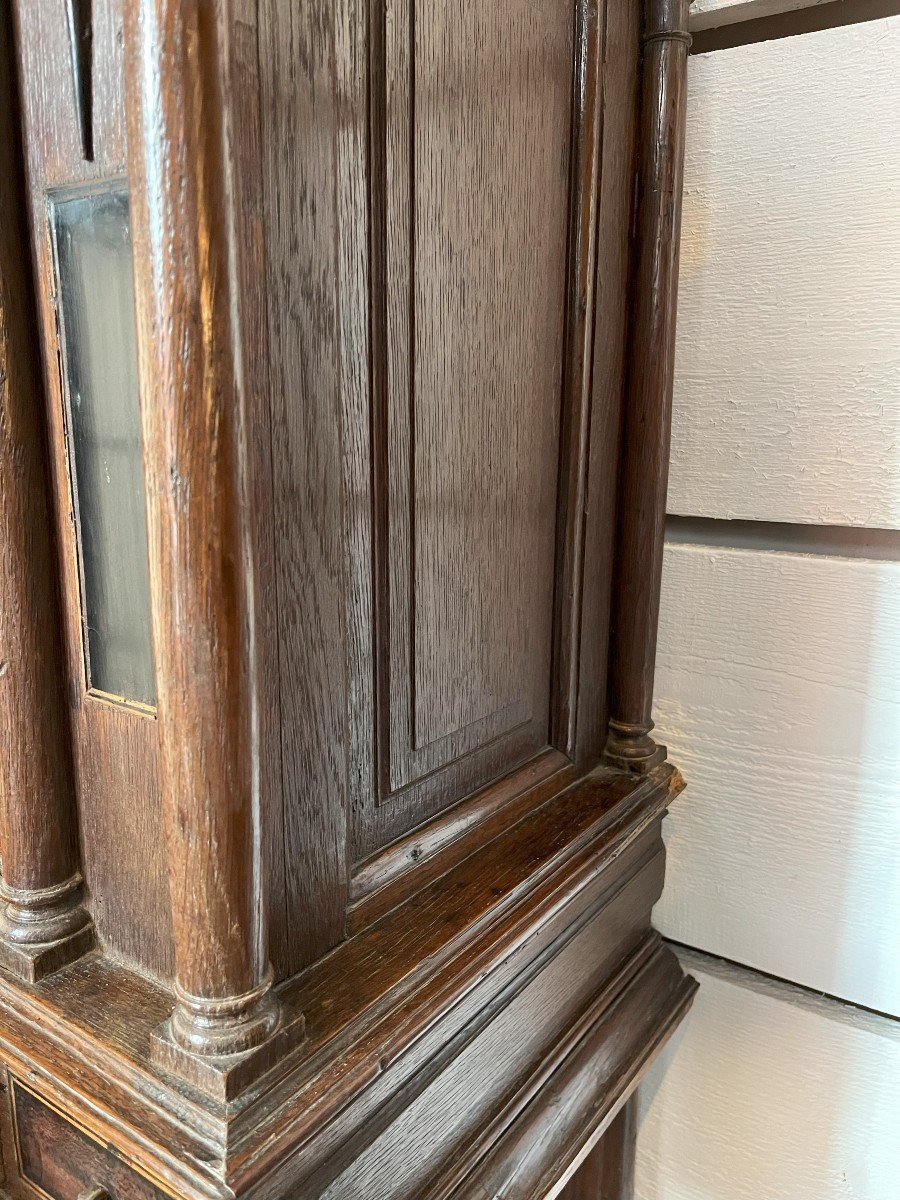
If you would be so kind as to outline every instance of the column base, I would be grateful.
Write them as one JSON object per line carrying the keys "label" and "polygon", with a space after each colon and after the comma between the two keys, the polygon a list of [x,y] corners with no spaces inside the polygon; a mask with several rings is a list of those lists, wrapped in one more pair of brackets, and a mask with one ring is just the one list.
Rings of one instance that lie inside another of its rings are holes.
{"label": "column base", "polygon": [[653,726],[652,722],[642,725],[610,720],[608,737],[604,753],[604,761],[615,768],[641,774],[648,773],[666,761],[668,749],[663,745],[658,744],[649,736]]}
{"label": "column base", "polygon": [[95,947],[96,939],[93,924],[89,921],[80,929],[56,940],[45,943],[21,943],[10,938],[11,927],[9,921],[0,915],[0,967],[27,983],[35,983],[77,960]]}
{"label": "column base", "polygon": [[82,878],[77,874],[57,885],[34,889],[17,889],[0,880],[0,898],[4,902],[0,914],[0,966],[24,981],[34,983],[75,961],[94,947],[96,942],[94,927],[89,914],[82,905]]}
{"label": "column base", "polygon": [[150,1039],[150,1057],[156,1065],[216,1101],[226,1104],[265,1075],[277,1068],[283,1073],[292,1066],[297,1053],[305,1044],[305,1021],[302,1013],[287,1014],[280,1009],[272,1032],[257,1045],[231,1053],[202,1053],[195,1049],[187,1048],[177,1039],[177,1012],[154,1031]]}

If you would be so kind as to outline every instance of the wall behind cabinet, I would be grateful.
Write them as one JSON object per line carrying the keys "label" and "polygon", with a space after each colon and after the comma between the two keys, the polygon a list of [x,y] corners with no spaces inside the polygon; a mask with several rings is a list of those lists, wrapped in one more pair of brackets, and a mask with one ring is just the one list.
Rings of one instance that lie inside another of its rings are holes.
{"label": "wall behind cabinet", "polygon": [[[689,64],[689,114],[669,521],[657,668],[656,724],[690,786],[667,820],[669,874],[655,923],[670,938],[739,965],[692,957],[704,987],[672,1066],[643,1086],[637,1193],[641,1200],[892,1200],[896,1193],[897,1048],[900,1013],[900,674],[900,16],[693,55]],[[766,14],[776,4],[698,5],[698,24]]]}

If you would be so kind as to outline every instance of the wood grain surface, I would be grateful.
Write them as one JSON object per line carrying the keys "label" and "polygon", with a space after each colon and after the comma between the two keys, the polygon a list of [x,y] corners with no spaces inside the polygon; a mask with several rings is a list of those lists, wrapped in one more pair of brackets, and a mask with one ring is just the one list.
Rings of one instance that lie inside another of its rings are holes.
{"label": "wood grain surface", "polygon": [[606,757],[623,770],[650,770],[665,758],[665,749],[650,738],[652,701],[670,442],[686,105],[688,0],[651,0],[644,7],[639,153],[637,161],[631,316],[629,326],[629,360],[623,422],[623,443],[619,482],[619,524],[616,557],[616,584],[610,640],[610,718]]}
{"label": "wood grain surface", "polygon": [[633,1200],[637,1120],[637,1100],[633,1095],[625,1104],[598,1143],[560,1194],[560,1200]]}
{"label": "wood grain surface", "polygon": [[49,476],[49,448],[27,232],[27,200],[18,126],[20,115],[12,50],[12,24],[8,10],[0,14],[0,353],[0,474],[4,497],[0,513],[0,716],[3,750],[0,772],[0,852],[3,866],[2,899],[14,901],[3,935],[13,941],[48,942],[87,925],[88,919],[79,902],[81,877],[77,831],[76,795],[67,696],[56,536]]}
{"label": "wood grain surface", "polygon": [[[157,667],[162,789],[176,965],[176,1003],[170,1023],[152,1046],[165,1067],[218,1096],[272,1065],[275,1037],[289,1033],[272,986],[263,878],[260,744],[254,547],[249,511],[251,493],[248,376],[254,371],[242,335],[238,261],[245,248],[235,227],[231,112],[225,100],[231,76],[231,31],[218,14],[178,0],[160,0],[151,10],[136,3],[126,4],[126,89],[134,222],[135,268],[147,490],[154,648]],[[207,1062],[265,1047],[267,1057],[212,1064]],[[299,1039],[302,1017],[290,1026]]]}
{"label": "wood grain surface", "polygon": [[[610,607],[638,611],[638,633],[616,639],[617,684],[649,711],[674,297],[686,0],[649,0],[641,48],[641,0],[516,0],[501,13],[468,0],[316,0],[297,6],[266,0],[99,0],[70,8],[78,36],[72,60],[62,7],[15,0],[33,255],[43,357],[77,791],[90,900],[101,932],[100,950],[25,987],[0,969],[0,1078],[26,1079],[33,1103],[0,1088],[0,1136],[11,1198],[42,1186],[58,1200],[152,1187],[191,1200],[319,1200],[323,1195],[448,1200],[481,1195],[536,1200],[559,1193],[590,1155],[580,1182],[592,1186],[593,1151],[693,999],[693,985],[650,925],[665,875],[661,820],[684,780],[655,753],[641,774],[600,762],[607,734]],[[158,709],[141,714],[91,693],[85,682],[77,554],[53,268],[46,216],[59,195],[125,185],[130,187]],[[614,1125],[603,1172],[623,1191],[631,1146]],[[641,176],[639,254],[632,253],[635,167]],[[640,346],[625,404],[628,336]],[[17,1158],[17,1118],[30,1140]],[[617,539],[629,572],[613,567]]]}
{"label": "wood grain surface", "polygon": [[[295,7],[267,0],[259,5],[259,72],[270,379],[269,410],[273,483],[268,515],[273,527],[275,621],[271,633],[277,640],[284,813],[275,833],[284,864],[284,974],[289,975],[316,958],[342,937],[346,905],[347,730],[350,723],[346,691],[347,634],[343,578],[356,547],[344,544],[342,461],[344,437],[364,438],[366,426],[343,428],[338,289],[338,165],[335,159],[339,112],[333,73],[338,52],[335,23],[340,11],[327,0]],[[345,11],[341,30],[346,38],[365,35],[364,14]],[[351,344],[347,356],[366,354],[364,345]]]}
{"label": "wood grain surface", "polygon": [[[549,668],[566,254],[569,131],[573,62],[571,2],[559,0],[537,7],[520,0],[503,14],[472,4],[393,3],[385,37],[384,83],[391,101],[386,108],[385,221],[385,279],[372,278],[374,294],[385,293],[384,345],[375,345],[375,430],[381,434],[387,526],[383,534],[384,633],[388,668],[379,716],[389,734],[380,768],[382,796],[495,742],[488,769],[495,776],[548,743]],[[495,743],[510,740],[502,756]]]}
{"label": "wood grain surface", "polygon": [[63,12],[38,0],[24,0],[14,6],[29,187],[29,220],[34,259],[53,485],[53,516],[57,531],[62,585],[67,688],[70,699],[78,812],[89,905],[100,939],[110,953],[157,977],[170,978],[174,966],[164,842],[157,777],[157,731],[155,718],[94,697],[87,692],[79,570],[68,450],[55,299],[56,292],[46,193],[95,187],[107,180],[121,180],[126,170],[123,104],[122,11],[120,0],[94,0],[92,18],[93,105],[93,162],[84,161],[73,91],[67,26]]}
{"label": "wood grain surface", "polygon": [[[592,957],[599,975],[614,970],[649,927],[649,912],[662,887],[663,859],[659,825],[662,813],[680,785],[677,775],[669,770],[642,780],[605,771],[561,795],[280,990],[283,1006],[308,1015],[309,1057],[289,1077],[248,1093],[228,1114],[160,1077],[148,1060],[148,1039],[171,1003],[165,991],[95,955],[24,995],[1,977],[0,1029],[6,1059],[17,1074],[36,1070],[49,1100],[69,1111],[126,1157],[137,1155],[153,1176],[191,1198],[218,1194],[216,1181],[226,1177],[237,1194],[252,1190],[261,1198],[296,1194],[301,1180],[315,1197],[518,995],[590,920],[594,934],[582,942],[584,965]],[[670,992],[652,985],[627,1004],[622,1032],[670,1029],[690,989]],[[609,1043],[616,1067],[602,1103],[616,1105],[635,1062],[632,1043],[615,1039]],[[572,1094],[573,1158],[589,1135],[596,1089],[579,1086]],[[533,1168],[555,1171],[557,1159],[549,1152],[530,1159]],[[24,1048],[15,1033],[22,1021],[37,1033]],[[656,1042],[637,1032],[637,1044],[649,1053]],[[563,973],[556,1002],[564,1008],[567,974]],[[534,1009],[535,1020],[552,1019],[552,1010]],[[522,1152],[512,1146],[507,1162],[516,1163]],[[586,1059],[586,1083],[598,1078]]]}
{"label": "wood grain surface", "polygon": [[114,1196],[119,1200],[164,1200],[167,1194],[127,1165],[106,1147],[88,1137],[16,1080],[11,1085],[11,1100],[14,1113],[18,1164],[20,1176],[40,1192],[59,1200],[92,1195],[91,1188],[106,1189],[97,1195],[96,1200],[105,1195]]}
{"label": "wood grain surface", "polygon": [[[605,5],[551,9],[539,19],[551,34],[539,53],[531,12],[511,45],[496,19],[468,10],[436,22],[428,9],[375,5],[369,15],[371,42],[361,45],[362,16],[337,43],[337,65],[349,109],[337,143],[342,165],[336,186],[340,235],[345,522],[350,553],[343,568],[348,607],[351,860],[370,873],[379,852],[432,818],[425,841],[448,846],[472,826],[473,811],[494,812],[515,781],[559,751],[589,769],[602,749],[613,505],[623,350],[636,60],[636,9],[619,6],[607,22]],[[520,371],[502,348],[507,343],[540,349],[540,372]],[[455,731],[454,704],[473,709],[476,718]],[[438,114],[436,96],[453,80],[451,111]],[[413,747],[415,723],[442,736]],[[552,210],[551,236],[526,237]],[[358,158],[369,134],[371,188]],[[466,47],[483,43],[491,51],[469,64]],[[371,378],[360,370],[360,348],[372,355]],[[510,420],[513,402],[529,414],[526,424]],[[538,83],[554,102],[535,108]],[[494,67],[512,82],[506,89],[491,81]],[[510,202],[514,177],[528,185]],[[501,679],[513,661],[521,679]],[[368,127],[359,112],[369,94]],[[388,111],[385,86],[400,108]],[[437,321],[453,336],[437,337]]]}
{"label": "wood grain surface", "polygon": [[[566,312],[567,240],[570,216],[569,162],[576,53],[572,4],[553,4],[540,13],[525,6],[512,26],[470,4],[442,12],[425,5],[374,6],[370,15],[372,38],[367,66],[371,98],[371,328],[372,526],[358,531],[376,562],[371,615],[352,613],[352,627],[375,626],[358,660],[364,671],[373,652],[377,662],[370,721],[376,728],[375,759],[354,765],[363,785],[355,790],[354,857],[362,857],[526,761],[549,743],[559,433]],[[355,465],[349,484],[365,478],[365,467]]]}

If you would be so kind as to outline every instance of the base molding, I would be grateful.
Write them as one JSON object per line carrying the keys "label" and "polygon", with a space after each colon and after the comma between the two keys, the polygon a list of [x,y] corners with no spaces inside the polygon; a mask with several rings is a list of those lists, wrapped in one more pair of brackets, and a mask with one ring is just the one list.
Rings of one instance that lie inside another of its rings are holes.
{"label": "base molding", "polygon": [[493,1141],[490,1150],[452,1191],[438,1188],[426,1200],[461,1200],[470,1196],[501,1196],[506,1200],[544,1200],[561,1181],[568,1178],[597,1144],[627,1102],[656,1055],[687,1014],[698,986],[693,978],[685,975],[672,951],[653,933],[562,1041],[554,1065],[543,1064],[540,1072],[514,1099],[515,1110],[506,1126]]}
{"label": "base molding", "polygon": [[[665,766],[644,776],[601,768],[546,801],[498,838],[353,937],[309,971],[276,988],[287,1040],[251,1084],[238,1077],[206,1086],[164,1059],[161,1032],[172,1009],[171,993],[94,953],[28,988],[0,971],[0,1064],[45,1103],[130,1169],[179,1200],[334,1200],[360,1196],[390,1200],[461,1200],[499,1186],[504,1197],[541,1200],[548,1181],[555,1186],[600,1135],[690,1003],[694,987],[649,924],[664,879],[662,816],[683,784],[676,770]],[[366,1172],[383,1139],[399,1139],[382,1187],[344,1187],[359,1163]],[[290,1015],[304,1013],[306,1043],[297,1051]],[[17,1163],[8,1115],[3,1137],[8,1165]],[[32,1194],[16,1187],[13,1168],[5,1186],[13,1200]],[[434,1116],[432,1132],[421,1121],[423,1107]],[[464,1119],[449,1129],[445,1113],[452,1111]]]}
{"label": "base molding", "polygon": [[89,921],[81,928],[58,939],[45,943],[19,943],[7,936],[8,922],[0,917],[0,968],[28,983],[35,983],[81,958],[95,947],[96,937],[93,924]]}
{"label": "base molding", "polygon": [[305,1019],[301,1012],[280,1017],[280,1025],[259,1045],[242,1052],[223,1055],[201,1055],[185,1049],[173,1038],[171,1030],[172,1016],[151,1034],[151,1058],[163,1071],[182,1080],[216,1101],[225,1104],[233,1100],[249,1087],[274,1073],[283,1074],[291,1070],[303,1049],[305,1040]]}
{"label": "base molding", "polygon": [[94,948],[96,939],[93,923],[83,904],[83,880],[79,872],[59,883],[48,887],[23,889],[11,887],[6,880],[0,879],[0,967],[27,983],[35,983],[77,960]]}

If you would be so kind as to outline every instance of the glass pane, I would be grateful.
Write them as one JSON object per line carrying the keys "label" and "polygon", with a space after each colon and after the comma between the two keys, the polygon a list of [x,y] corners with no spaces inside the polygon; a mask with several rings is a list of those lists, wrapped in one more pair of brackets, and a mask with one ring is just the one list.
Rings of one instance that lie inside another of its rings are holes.
{"label": "glass pane", "polygon": [[140,426],[128,194],[118,190],[55,201],[52,209],[56,248],[61,325],[68,393],[70,456],[73,471],[90,687],[131,702],[154,705],[155,693],[151,640],[146,516]]}

